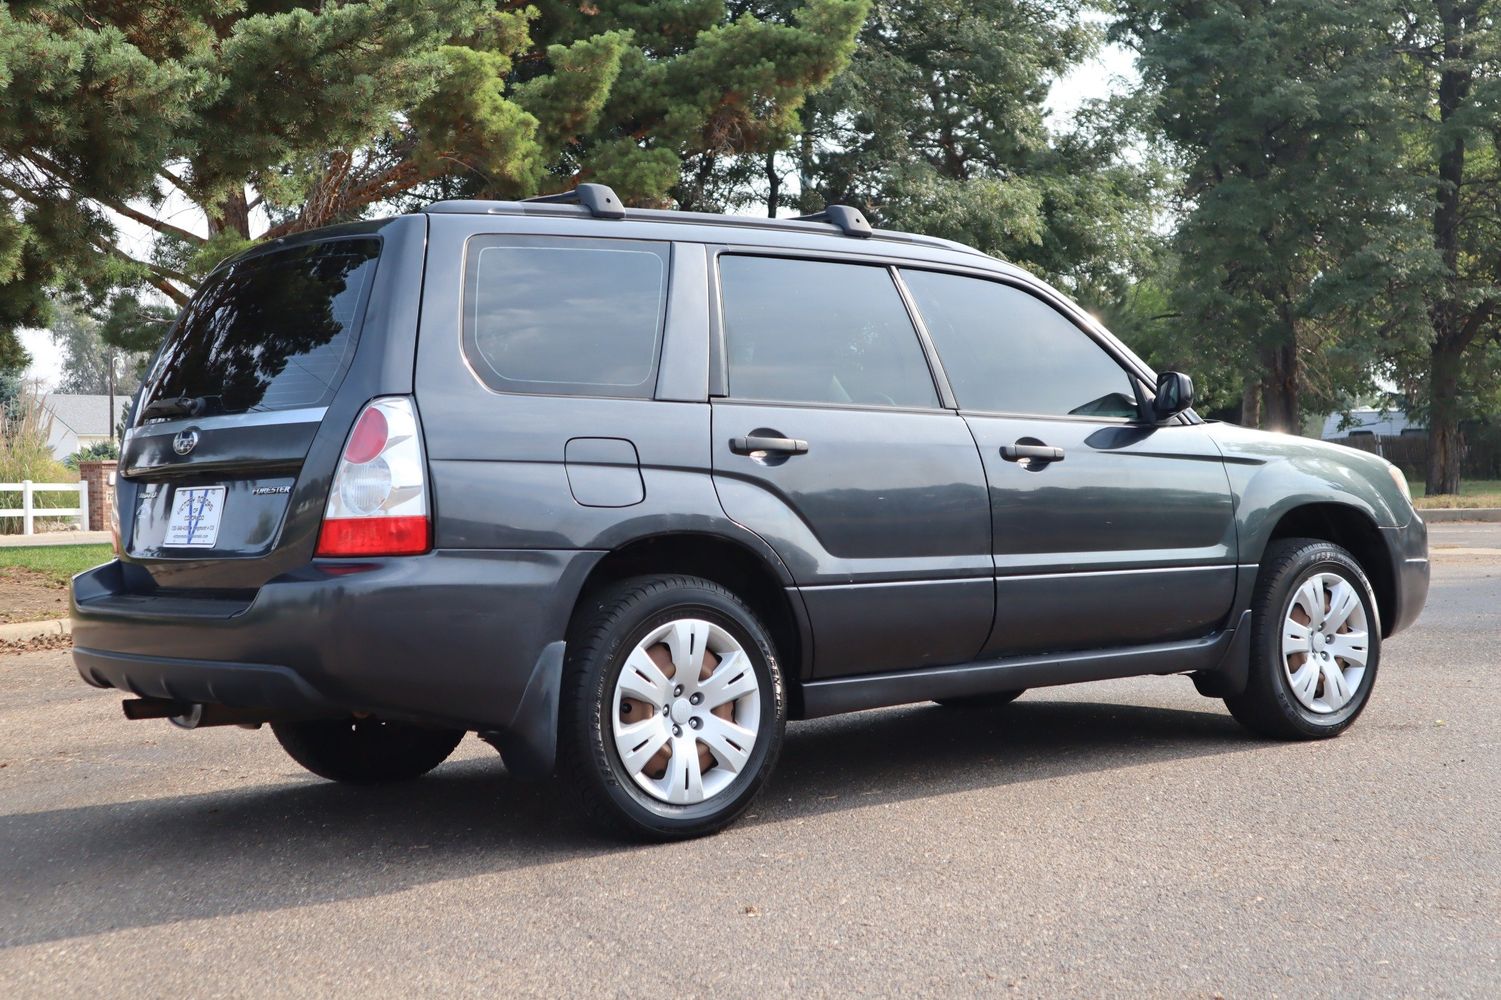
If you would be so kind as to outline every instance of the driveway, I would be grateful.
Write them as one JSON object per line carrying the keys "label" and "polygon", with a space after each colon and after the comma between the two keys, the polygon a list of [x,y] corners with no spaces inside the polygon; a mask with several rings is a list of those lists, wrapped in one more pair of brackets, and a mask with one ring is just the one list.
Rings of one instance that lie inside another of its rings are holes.
{"label": "driveway", "polygon": [[1420,625],[1387,645],[1373,704],[1352,731],[1329,744],[1257,742],[1182,678],[1137,679],[1031,692],[1006,710],[966,711],[916,706],[791,725],[780,769],[754,813],[720,837],[675,846],[623,847],[581,830],[557,789],[512,781],[493,752],[472,738],[434,775],[405,787],[358,791],[314,780],[282,754],[268,733],[223,728],[193,733],[121,718],[117,695],[84,687],[63,651],[0,656],[0,996],[196,995],[837,996],[1501,996],[1501,670],[1501,525],[1437,527],[1434,593]]}

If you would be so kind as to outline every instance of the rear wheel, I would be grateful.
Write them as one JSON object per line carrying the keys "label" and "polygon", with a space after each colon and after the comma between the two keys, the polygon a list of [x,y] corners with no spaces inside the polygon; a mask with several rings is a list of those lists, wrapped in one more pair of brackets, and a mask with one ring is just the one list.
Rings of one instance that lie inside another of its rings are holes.
{"label": "rear wheel", "polygon": [[977,695],[935,699],[935,703],[945,707],[956,708],[995,708],[1010,704],[1026,692],[1024,688],[1010,691],[995,692]]}
{"label": "rear wheel", "polygon": [[1285,539],[1268,546],[1253,593],[1250,662],[1246,692],[1224,699],[1233,716],[1254,733],[1280,739],[1315,739],[1335,736],[1351,725],[1367,704],[1379,665],[1381,638],[1377,609],[1369,582],[1350,552],[1337,545],[1314,539]]}
{"label": "rear wheel", "polygon": [[292,758],[312,773],[331,780],[359,784],[371,784],[413,779],[427,773],[448,758],[464,736],[464,730],[435,729],[379,719],[350,717],[342,720],[319,720],[272,724],[271,728],[277,740]]}
{"label": "rear wheel", "polygon": [[570,640],[560,719],[560,772],[593,820],[612,831],[643,839],[670,840],[712,833],[730,823],[750,805],[772,770],[779,752],[786,715],[783,686],[770,638],[757,616],[731,592],[710,581],[693,577],[657,576],[624,580],[590,601]]}

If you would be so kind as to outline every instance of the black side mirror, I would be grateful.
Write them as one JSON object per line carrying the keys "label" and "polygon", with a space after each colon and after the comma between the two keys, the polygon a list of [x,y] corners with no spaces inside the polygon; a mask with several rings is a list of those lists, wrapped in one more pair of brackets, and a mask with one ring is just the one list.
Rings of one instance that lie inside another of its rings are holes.
{"label": "black side mirror", "polygon": [[1156,392],[1153,405],[1155,415],[1159,420],[1169,418],[1190,408],[1194,400],[1194,389],[1192,380],[1187,374],[1169,371],[1159,374]]}

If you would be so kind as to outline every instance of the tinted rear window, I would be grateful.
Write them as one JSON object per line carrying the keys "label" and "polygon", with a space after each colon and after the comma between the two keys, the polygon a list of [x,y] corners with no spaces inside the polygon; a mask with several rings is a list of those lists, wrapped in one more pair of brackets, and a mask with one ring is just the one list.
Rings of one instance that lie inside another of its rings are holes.
{"label": "tinted rear window", "polygon": [[528,237],[481,237],[470,242],[466,267],[464,345],[471,365],[484,382],[497,391],[604,396],[647,397],[652,394],[659,342],[665,314],[669,252],[668,244],[639,241]]}
{"label": "tinted rear window", "polygon": [[182,396],[207,398],[207,414],[288,409],[326,404],[337,390],[354,350],[360,321],[381,248],[378,237],[323,242],[252,257],[214,274],[186,308],[148,376],[143,404]]}

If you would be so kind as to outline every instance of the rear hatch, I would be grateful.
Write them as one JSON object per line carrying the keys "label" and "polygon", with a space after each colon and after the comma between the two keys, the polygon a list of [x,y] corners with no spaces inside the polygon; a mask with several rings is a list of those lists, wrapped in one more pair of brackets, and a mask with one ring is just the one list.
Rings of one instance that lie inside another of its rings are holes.
{"label": "rear hatch", "polygon": [[[120,461],[120,526],[123,560],[137,568],[124,575],[134,591],[246,592],[309,561],[338,452],[362,403],[378,394],[410,392],[416,306],[410,308],[410,327],[401,328],[403,298],[420,293],[421,238],[405,231],[426,222],[408,218],[328,230],[234,259],[210,276],[179,317],[150,369],[135,406]],[[409,257],[416,252],[415,275],[391,256]]]}

